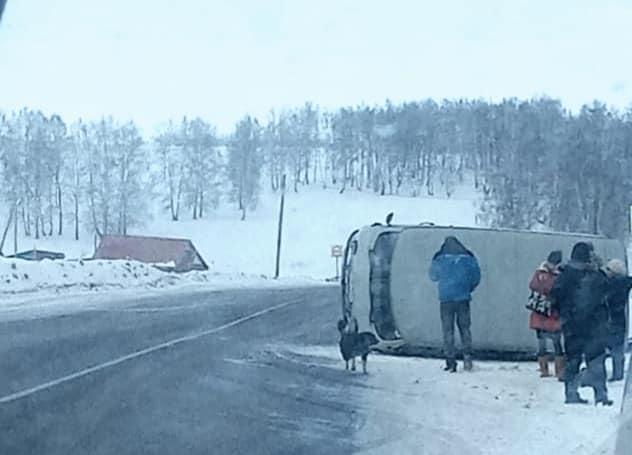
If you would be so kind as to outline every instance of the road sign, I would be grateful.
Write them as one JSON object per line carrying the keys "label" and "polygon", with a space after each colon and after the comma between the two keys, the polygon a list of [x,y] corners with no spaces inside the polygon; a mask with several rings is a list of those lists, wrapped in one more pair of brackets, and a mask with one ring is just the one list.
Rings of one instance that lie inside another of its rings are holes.
{"label": "road sign", "polygon": [[336,268],[336,275],[335,279],[338,280],[339,278],[339,258],[343,256],[343,246],[341,245],[332,245],[331,250],[331,257],[335,258]]}

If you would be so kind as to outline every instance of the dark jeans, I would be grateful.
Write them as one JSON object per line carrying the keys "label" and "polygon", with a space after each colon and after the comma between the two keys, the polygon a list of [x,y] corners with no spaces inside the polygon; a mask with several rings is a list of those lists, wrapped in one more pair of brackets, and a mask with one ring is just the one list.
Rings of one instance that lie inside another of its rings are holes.
{"label": "dark jeans", "polygon": [[625,337],[624,333],[614,333],[609,336],[608,343],[608,347],[611,353],[613,366],[612,371],[612,375],[613,379],[622,379],[624,374],[624,366],[625,360],[624,356],[625,350]]}
{"label": "dark jeans", "polygon": [[538,356],[543,356],[547,355],[547,346],[546,340],[548,339],[552,340],[555,356],[562,356],[563,352],[561,340],[561,331],[555,332],[548,332],[541,330],[537,330],[536,333],[538,341]]}
{"label": "dark jeans", "polygon": [[472,350],[472,338],[470,328],[471,323],[470,310],[470,301],[457,301],[455,302],[442,302],[440,305],[440,310],[444,343],[444,353],[448,362],[454,362],[456,358],[455,340],[454,329],[455,322],[458,327],[460,335],[464,358],[471,358]]}
{"label": "dark jeans", "polygon": [[596,400],[599,400],[607,398],[606,376],[605,353],[588,361],[587,362],[586,375],[585,382],[593,388]]}
{"label": "dark jeans", "polygon": [[[607,398],[605,359],[605,346],[602,342],[599,337],[592,334],[564,330],[564,340],[566,356],[565,379],[564,377],[566,395],[567,399],[578,396],[578,389],[581,382],[593,388],[596,400]],[[586,361],[587,367],[584,378],[580,378],[579,372],[581,364],[584,359]]]}

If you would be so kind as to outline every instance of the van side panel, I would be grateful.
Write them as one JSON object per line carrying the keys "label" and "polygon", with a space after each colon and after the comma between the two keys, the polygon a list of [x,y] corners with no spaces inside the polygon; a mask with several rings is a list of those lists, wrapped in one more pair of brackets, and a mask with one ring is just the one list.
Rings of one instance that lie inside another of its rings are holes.
{"label": "van side panel", "polygon": [[528,326],[529,311],[525,308],[529,294],[528,283],[534,271],[543,261],[551,250],[562,249],[565,263],[569,258],[572,245],[578,241],[589,241],[594,244],[598,254],[604,258],[624,258],[625,250],[619,241],[576,235],[567,235],[469,229],[432,227],[407,229],[400,233],[393,257],[391,279],[391,292],[393,315],[402,336],[410,345],[435,348],[443,346],[436,284],[430,281],[428,273],[432,257],[447,235],[455,235],[475,254],[481,267],[482,277],[480,287],[474,292],[471,306],[473,346],[475,350],[535,352],[537,339]]}

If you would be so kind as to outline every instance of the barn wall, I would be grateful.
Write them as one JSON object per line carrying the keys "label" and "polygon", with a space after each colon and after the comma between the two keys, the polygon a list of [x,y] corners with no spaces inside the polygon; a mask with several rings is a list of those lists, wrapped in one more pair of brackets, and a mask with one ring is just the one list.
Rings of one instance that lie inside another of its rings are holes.
{"label": "barn wall", "polygon": [[[407,342],[417,346],[441,347],[442,341],[436,283],[430,281],[428,273],[432,257],[447,235],[456,235],[477,257],[481,266],[482,276],[481,284],[474,294],[472,305],[472,328],[474,349],[495,350],[536,350],[535,334],[528,327],[529,311],[524,308],[529,294],[528,283],[535,269],[553,249],[562,249],[565,261],[569,259],[572,244],[588,238],[579,236],[448,228],[407,229],[400,234],[393,257],[391,290],[393,313],[400,332]],[[594,244],[598,254],[605,258],[624,258],[624,250],[620,241],[589,238]]]}

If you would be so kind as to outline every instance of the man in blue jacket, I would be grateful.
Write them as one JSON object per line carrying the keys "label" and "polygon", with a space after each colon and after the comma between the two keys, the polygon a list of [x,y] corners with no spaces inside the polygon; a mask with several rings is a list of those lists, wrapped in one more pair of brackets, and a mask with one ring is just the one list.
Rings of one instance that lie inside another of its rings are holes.
{"label": "man in blue jacket", "polygon": [[434,255],[430,269],[430,279],[438,284],[438,288],[446,364],[445,371],[457,372],[454,328],[455,320],[459,330],[463,349],[464,363],[464,368],[467,372],[472,370],[472,340],[470,328],[471,323],[470,308],[471,294],[480,283],[481,273],[477,258],[455,237],[451,236],[446,238],[439,251]]}

